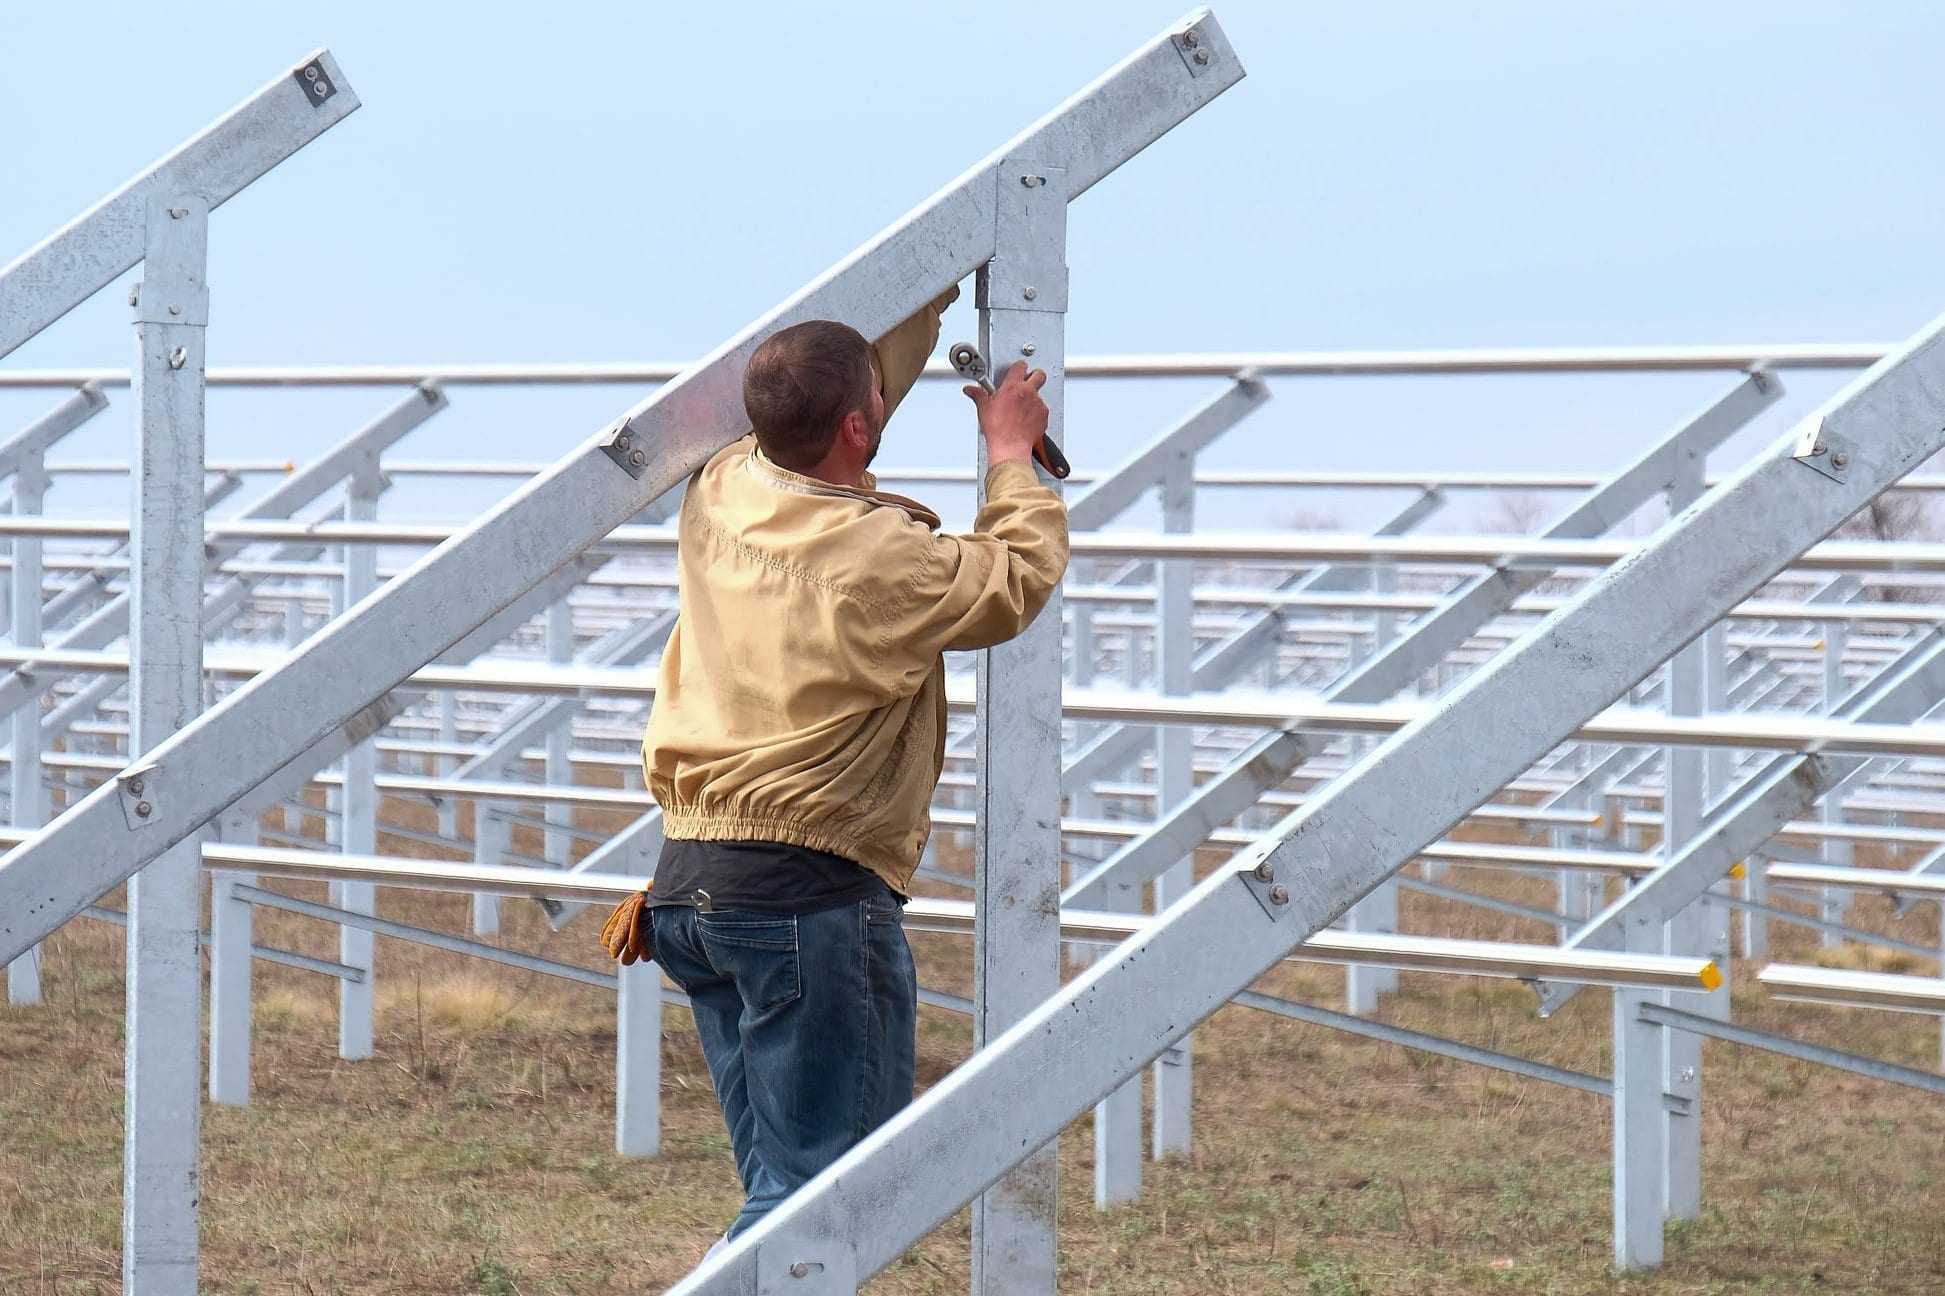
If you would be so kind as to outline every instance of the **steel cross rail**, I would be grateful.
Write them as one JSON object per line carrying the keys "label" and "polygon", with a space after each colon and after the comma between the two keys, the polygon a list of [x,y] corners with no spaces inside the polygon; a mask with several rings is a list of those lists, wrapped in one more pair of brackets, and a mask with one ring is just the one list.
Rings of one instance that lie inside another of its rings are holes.
{"label": "steel cross rail", "polygon": [[[252,97],[0,271],[0,358],[5,356],[142,260],[146,237],[145,206],[151,194],[198,194],[214,209],[359,107],[358,97],[344,81],[329,51],[320,50],[258,91]],[[110,381],[128,382],[124,371]]]}
{"label": "steel cross rail", "polygon": [[1814,543],[1945,444],[1945,321],[1940,321],[1847,388],[1800,428],[1689,508],[1511,649],[1457,686],[1440,708],[1393,736],[1352,773],[1322,790],[1289,822],[1197,887],[1145,933],[1122,943],[672,1290],[680,1296],[748,1294],[798,1263],[860,1278],[878,1272],[1005,1171],[1355,903],[1430,842]]}

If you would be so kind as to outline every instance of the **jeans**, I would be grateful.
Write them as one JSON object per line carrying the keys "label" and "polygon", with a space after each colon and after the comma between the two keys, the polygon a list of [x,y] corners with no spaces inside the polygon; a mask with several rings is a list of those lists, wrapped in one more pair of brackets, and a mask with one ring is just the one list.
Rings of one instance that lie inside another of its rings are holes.
{"label": "jeans", "polygon": [[666,906],[652,910],[656,956],[661,967],[690,997],[700,1041],[729,1133],[747,1201],[728,1233],[734,1238],[912,1100],[915,1068],[916,976],[896,897],[887,889],[860,902],[814,913],[787,916]]}

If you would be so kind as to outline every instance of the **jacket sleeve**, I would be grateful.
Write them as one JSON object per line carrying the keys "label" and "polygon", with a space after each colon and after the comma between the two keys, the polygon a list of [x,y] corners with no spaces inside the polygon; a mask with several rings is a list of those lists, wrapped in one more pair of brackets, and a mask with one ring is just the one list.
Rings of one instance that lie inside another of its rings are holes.
{"label": "jacket sleeve", "polygon": [[914,630],[906,642],[920,659],[933,660],[940,651],[986,648],[1020,634],[1045,606],[1064,573],[1068,559],[1067,513],[1060,496],[1040,483],[1030,463],[1009,460],[992,466],[986,477],[987,499],[977,516],[974,534],[932,536],[926,558],[913,579],[910,607]]}
{"label": "jacket sleeve", "polygon": [[942,314],[958,298],[960,290],[956,285],[902,322],[874,344],[873,351],[887,420],[915,384],[939,338]]}

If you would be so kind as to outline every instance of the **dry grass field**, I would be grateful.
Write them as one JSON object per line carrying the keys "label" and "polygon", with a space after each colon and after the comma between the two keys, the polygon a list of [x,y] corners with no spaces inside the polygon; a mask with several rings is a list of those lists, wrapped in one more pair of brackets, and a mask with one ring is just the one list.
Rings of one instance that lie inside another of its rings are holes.
{"label": "dry grass field", "polygon": [[[1928,1095],[1728,1046],[1708,1045],[1704,1115],[1705,1215],[1670,1231],[1668,1266],[1653,1276],[1619,1277],[1609,1269],[1609,1108],[1604,1099],[1230,1007],[1198,1034],[1194,1155],[1150,1168],[1141,1203],[1101,1214],[1091,1207],[1091,1133],[1083,1121],[1061,1137],[1061,1291],[1069,1293],[1287,1293],[1346,1296],[1494,1293],[1945,1292],[1945,1103]],[[590,1296],[659,1291],[686,1271],[734,1212],[737,1198],[728,1148],[686,1013],[671,1009],[664,1025],[664,1153],[647,1161],[612,1154],[614,1009],[608,993],[380,938],[378,1056],[355,1065],[335,1059],[334,985],[317,976],[260,963],[253,1106],[205,1108],[202,1273],[210,1296]],[[119,1291],[122,935],[114,926],[77,920],[46,946],[44,1007],[0,1009],[0,1292],[10,1296],[102,1296]],[[1536,1020],[1530,992],[1515,983],[1406,975],[1386,1019],[1595,1073],[1609,1069],[1606,993],[1585,992],[1555,1021]],[[1739,978],[1736,1011],[1743,1022],[1918,1066],[1937,1065],[1938,1025],[1922,1018],[1775,1005]],[[871,1293],[952,1293],[969,1285],[964,1213],[869,1285]],[[531,902],[507,902],[505,944],[598,967],[594,914],[553,935]],[[1540,939],[1538,928],[1406,896],[1406,920],[1455,934]],[[965,1020],[922,1009],[919,1082],[929,1085],[968,1054]],[[964,993],[970,981],[968,941],[915,936],[925,983]],[[382,912],[463,932],[464,898],[383,891]],[[1341,1001],[1342,972],[1290,964],[1261,988],[1331,1006]],[[334,936],[306,919],[260,913],[258,940],[323,956]],[[1461,880],[1543,905],[1534,883],[1476,875]],[[1935,916],[1924,912],[1896,923],[1910,939],[1935,940]],[[1860,922],[1890,923],[1889,909],[1864,907]]]}

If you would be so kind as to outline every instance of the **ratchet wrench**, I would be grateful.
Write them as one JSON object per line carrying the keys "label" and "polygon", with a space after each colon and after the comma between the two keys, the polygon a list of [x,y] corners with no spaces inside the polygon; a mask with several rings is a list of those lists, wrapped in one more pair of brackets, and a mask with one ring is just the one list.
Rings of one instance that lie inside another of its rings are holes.
{"label": "ratchet wrench", "polygon": [[[948,353],[951,364],[962,377],[981,386],[990,394],[995,390],[986,360],[975,345],[967,342],[953,344]],[[1034,459],[1055,479],[1065,479],[1071,474],[1071,466],[1057,444],[1050,436],[1043,434],[1034,447]]]}

